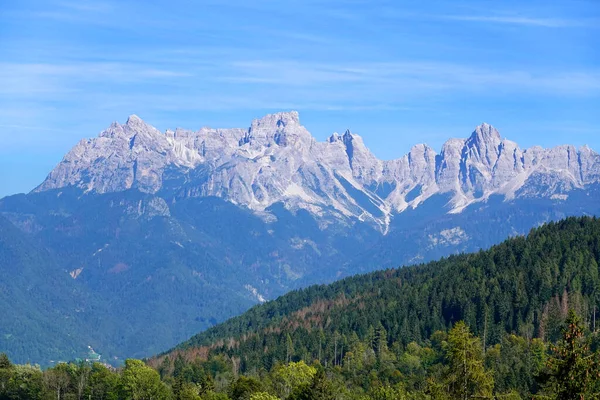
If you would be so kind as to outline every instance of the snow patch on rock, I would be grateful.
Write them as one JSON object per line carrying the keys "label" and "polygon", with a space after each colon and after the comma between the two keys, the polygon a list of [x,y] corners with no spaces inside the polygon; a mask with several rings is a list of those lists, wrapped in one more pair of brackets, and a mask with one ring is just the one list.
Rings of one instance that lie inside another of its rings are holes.
{"label": "snow patch on rock", "polygon": [[260,294],[256,288],[248,284],[247,283],[244,287],[251,293],[253,297],[261,303],[265,303],[267,300]]}
{"label": "snow patch on rock", "polygon": [[80,268],[70,271],[69,274],[73,279],[77,279],[78,277],[82,272],[84,268],[82,268],[84,267]]}
{"label": "snow patch on rock", "polygon": [[432,234],[428,235],[429,241],[431,247],[443,246],[452,245],[458,245],[465,242],[469,240],[469,237],[463,229],[459,227],[454,227],[454,228],[443,230],[436,234]]}

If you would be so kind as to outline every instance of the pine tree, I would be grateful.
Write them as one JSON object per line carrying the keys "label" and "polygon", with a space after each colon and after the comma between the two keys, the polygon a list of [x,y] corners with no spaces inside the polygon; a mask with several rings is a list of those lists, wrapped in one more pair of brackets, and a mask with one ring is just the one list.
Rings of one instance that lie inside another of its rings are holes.
{"label": "pine tree", "polygon": [[448,341],[445,346],[446,356],[449,366],[448,370],[445,377],[445,383],[451,398],[465,400],[471,398],[492,398],[492,394],[494,383],[492,374],[487,371],[484,366],[484,360],[481,343],[477,337],[473,336],[465,323],[461,321],[457,323],[449,333],[448,337]]}
{"label": "pine tree", "polygon": [[387,332],[381,322],[379,322],[376,330],[375,337],[376,335],[375,341],[375,345],[376,349],[375,349],[378,359],[381,359],[383,354],[387,353],[388,349],[387,340]]}
{"label": "pine tree", "polygon": [[293,342],[291,337],[289,333],[286,336],[286,363],[290,363],[292,359],[294,352]]}
{"label": "pine tree", "polygon": [[8,386],[8,384],[12,374],[12,365],[7,355],[3,353],[0,353],[0,399],[4,399]]}
{"label": "pine tree", "polygon": [[581,321],[574,311],[570,310],[564,327],[562,340],[556,345],[551,346],[552,353],[547,362],[547,372],[539,377],[549,395],[558,400],[581,400],[592,397],[591,393],[600,373],[598,369],[600,367],[595,354],[590,353],[589,341],[585,338]]}
{"label": "pine tree", "polygon": [[330,383],[327,379],[323,369],[319,368],[313,378],[311,385],[303,388],[291,397],[294,400],[333,400],[337,397]]}

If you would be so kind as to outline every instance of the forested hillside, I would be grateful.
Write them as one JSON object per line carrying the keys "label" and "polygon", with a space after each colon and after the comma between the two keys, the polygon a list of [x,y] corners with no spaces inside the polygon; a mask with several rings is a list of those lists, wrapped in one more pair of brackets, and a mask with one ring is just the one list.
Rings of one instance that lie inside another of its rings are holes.
{"label": "forested hillside", "polygon": [[[445,329],[462,319],[489,344],[498,343],[506,333],[516,333],[528,337],[556,339],[558,332],[556,325],[570,307],[576,309],[589,325],[594,319],[594,312],[600,293],[598,262],[600,258],[600,220],[593,218],[571,218],[535,229],[526,237],[517,237],[479,253],[454,256],[424,265],[384,271],[348,278],[330,285],[314,286],[287,294],[274,301],[255,307],[244,314],[198,335],[179,346],[179,350],[201,346],[210,346],[214,351],[240,355],[251,364],[269,366],[272,360],[282,360],[286,352],[285,336],[289,334],[293,338],[296,357],[308,350],[313,357],[317,357],[319,337],[324,334],[328,340],[337,335],[349,335],[354,332],[361,338],[380,325],[385,329],[390,339],[405,344],[426,339],[435,331]],[[333,362],[333,355],[325,352],[320,359]],[[270,344],[263,349],[262,342]],[[322,345],[328,349],[329,342]]]}
{"label": "forested hillside", "polygon": [[328,286],[316,286],[294,292],[260,306],[194,337],[174,350],[146,361],[127,360],[123,368],[116,370],[97,363],[61,364],[44,371],[34,366],[13,365],[7,358],[0,356],[0,399],[88,398],[92,399],[293,400],[323,399],[328,400],[469,399],[594,399],[600,392],[600,342],[596,329],[598,270],[600,251],[600,220],[593,218],[572,218],[533,230],[527,237],[518,237],[480,253],[455,256],[429,264],[353,277]]}
{"label": "forested hillside", "polygon": [[[0,352],[9,348],[14,349],[13,354],[30,354],[28,360],[53,359],[64,357],[75,358],[77,346],[65,332],[75,332],[81,330],[73,320],[77,313],[75,305],[90,299],[78,290],[71,280],[59,279],[58,275],[62,270],[59,260],[35,240],[23,233],[0,215],[0,311]],[[40,275],[39,270],[44,270],[44,274]],[[52,291],[43,289],[50,286]],[[40,332],[44,333],[42,340]]]}
{"label": "forested hillside", "polygon": [[446,331],[461,319],[480,337],[486,348],[502,342],[507,334],[516,334],[528,340],[535,338],[553,341],[559,337],[561,323],[571,307],[582,316],[586,327],[595,329],[600,280],[598,266],[600,255],[600,220],[593,218],[571,218],[535,229],[526,237],[515,237],[486,251],[450,257],[424,265],[384,271],[349,278],[330,285],[316,286],[290,293],[276,300],[260,306],[194,337],[160,359],[167,357],[220,354],[239,361],[239,370],[244,373],[262,368],[269,369],[278,362],[293,360],[317,360],[324,365],[341,365],[351,352],[355,354],[357,343],[372,343],[383,336],[390,347],[404,348],[411,343],[426,344],[436,331]]}

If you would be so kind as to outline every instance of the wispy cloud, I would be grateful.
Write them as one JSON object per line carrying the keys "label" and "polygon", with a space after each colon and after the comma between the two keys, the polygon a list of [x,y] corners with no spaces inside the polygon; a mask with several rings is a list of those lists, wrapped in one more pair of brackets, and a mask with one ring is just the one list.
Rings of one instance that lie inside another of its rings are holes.
{"label": "wispy cloud", "polygon": [[0,63],[0,95],[8,95],[24,97],[35,96],[45,93],[52,95],[57,95],[61,93],[70,93],[89,90],[85,83],[108,85],[104,88],[126,83],[140,83],[161,80],[171,80],[191,76],[190,72],[165,69],[158,66],[150,66],[142,64],[108,62],[104,63],[87,62],[83,63],[64,64],[54,63]]}
{"label": "wispy cloud", "polygon": [[496,16],[474,15],[449,15],[440,17],[438,18],[457,21],[504,24],[551,28],[559,28],[574,27],[591,26],[587,20],[579,20],[556,18],[542,18],[518,16]]}
{"label": "wispy cloud", "polygon": [[[46,8],[41,7],[30,13],[28,16],[43,19],[47,19],[75,23],[81,22],[82,23],[88,22],[98,24],[105,24],[107,18],[115,9],[113,3],[102,1],[83,0],[81,1],[62,1],[50,2]],[[27,15],[19,15],[25,18]]]}
{"label": "wispy cloud", "polygon": [[90,0],[83,0],[79,1],[60,1],[56,3],[56,6],[81,12],[103,13],[108,12],[114,9],[114,5],[111,3],[106,1]]}
{"label": "wispy cloud", "polygon": [[64,129],[53,128],[41,125],[32,126],[32,125],[9,124],[0,124],[0,128],[5,129],[13,129],[30,131],[43,132],[65,132],[68,130]]}
{"label": "wispy cloud", "polygon": [[[146,104],[149,94],[158,98],[205,98],[207,88],[211,87],[210,101],[195,101],[213,109],[217,107],[248,107],[249,103],[262,104],[273,102],[298,106],[323,104],[325,109],[332,107],[371,107],[375,104],[403,106],[403,99],[453,95],[462,93],[481,94],[490,97],[512,94],[523,96],[543,94],[553,96],[600,96],[600,71],[592,69],[566,72],[531,69],[487,68],[455,63],[404,61],[386,62],[325,63],[280,59],[261,59],[257,60],[223,61],[219,60],[207,61],[200,65],[112,63],[40,64],[0,63],[0,96],[24,99],[49,100],[68,99],[76,93],[79,99],[91,98],[97,101],[106,93],[113,105],[132,95]],[[187,106],[175,100],[174,105]],[[220,86],[217,94],[213,85]],[[248,101],[236,102],[247,97]]]}
{"label": "wispy cloud", "polygon": [[311,63],[286,60],[232,62],[230,70],[225,70],[219,79],[236,83],[265,84],[287,86],[317,87],[323,85],[322,90],[326,91],[335,86],[345,85],[343,92],[347,93],[348,85],[355,88],[357,94],[364,95],[374,91],[379,95],[394,90],[399,94],[403,93],[411,95],[453,91],[496,90],[500,93],[510,92],[524,94],[533,91],[561,95],[600,95],[600,71],[596,70],[561,72],[539,70],[493,69],[453,63],[408,61],[404,62],[381,62],[345,64]]}

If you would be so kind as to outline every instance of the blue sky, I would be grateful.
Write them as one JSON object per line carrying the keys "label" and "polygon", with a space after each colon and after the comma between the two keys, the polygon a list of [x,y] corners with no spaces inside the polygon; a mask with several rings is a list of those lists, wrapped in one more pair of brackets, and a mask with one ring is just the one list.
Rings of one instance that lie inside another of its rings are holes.
{"label": "blue sky", "polygon": [[123,122],[133,113],[159,128],[247,127],[252,119],[274,111],[298,109],[302,123],[319,139],[347,128],[362,135],[367,145],[381,159],[401,157],[415,143],[425,142],[438,150],[448,137],[466,137],[483,120],[496,126],[502,134],[526,147],[536,144],[547,146],[569,143],[600,148],[600,0],[539,1],[269,1],[95,0],[3,0],[0,12],[0,196],[31,190],[80,138],[95,136],[114,120]]}

